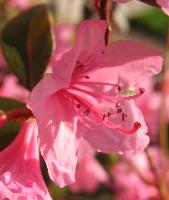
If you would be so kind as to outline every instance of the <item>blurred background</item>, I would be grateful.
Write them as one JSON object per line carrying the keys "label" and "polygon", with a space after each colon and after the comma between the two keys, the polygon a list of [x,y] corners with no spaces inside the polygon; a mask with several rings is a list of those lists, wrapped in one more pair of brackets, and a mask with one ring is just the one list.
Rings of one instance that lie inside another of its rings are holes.
{"label": "blurred background", "polygon": [[[161,74],[143,83],[146,92],[136,102],[139,107],[142,111],[149,129],[148,133],[151,140],[150,144],[146,151],[133,156],[129,155],[124,156],[116,155],[106,155],[99,153],[95,153],[88,144],[84,144],[82,156],[78,164],[76,172],[76,183],[68,187],[61,189],[57,188],[55,184],[49,180],[45,164],[42,159],[41,164],[43,175],[51,195],[55,200],[106,200],[169,200],[169,162],[168,145],[169,141],[168,136],[169,114],[169,72],[167,68],[167,64],[169,47],[168,18],[159,8],[148,5],[139,1],[134,0],[127,3],[119,4],[112,3],[112,31],[111,35],[112,41],[120,39],[136,39],[147,43],[157,47],[162,51],[165,58],[165,67]],[[36,4],[43,3],[47,3],[53,17],[53,28],[55,41],[55,53],[51,62],[55,62],[67,51],[71,48],[75,40],[75,34],[77,26],[82,20],[99,18],[97,11],[95,7],[94,0],[0,0],[0,32],[5,23],[14,16],[26,9]],[[19,84],[16,76],[11,73],[0,49],[0,97],[11,97],[20,100],[25,101],[28,95],[28,91]],[[0,140],[5,141],[4,146],[1,144],[1,149],[11,142],[15,136],[19,128],[17,124],[11,124],[7,127],[3,127],[0,131]],[[5,134],[12,130],[13,134]],[[50,62],[48,70],[50,72]]]}

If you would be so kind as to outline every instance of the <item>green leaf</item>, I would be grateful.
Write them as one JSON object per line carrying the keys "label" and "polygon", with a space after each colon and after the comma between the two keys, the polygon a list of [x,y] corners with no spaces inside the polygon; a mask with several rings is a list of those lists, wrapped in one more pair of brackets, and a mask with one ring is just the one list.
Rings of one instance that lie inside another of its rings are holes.
{"label": "green leaf", "polygon": [[168,22],[168,18],[160,9],[156,8],[153,8],[146,10],[140,15],[139,16],[132,19],[131,18],[131,23],[137,27],[141,28],[147,32],[148,31],[151,35],[152,37],[152,34],[156,36],[158,36],[162,38],[166,38],[165,37],[167,33]]}
{"label": "green leaf", "polygon": [[26,86],[30,91],[34,86],[42,77],[46,69],[49,60],[52,53],[53,45],[53,40],[51,28],[51,18],[47,6],[43,5],[39,5],[31,8],[23,12],[14,18],[9,21],[4,28],[2,32],[2,36],[1,40],[2,44],[2,50],[12,72],[16,74],[22,84]]}
{"label": "green leaf", "polygon": [[20,126],[19,124],[12,122],[5,124],[5,126],[0,129],[0,150],[4,149],[6,147],[13,141],[17,134],[19,130]]}
{"label": "green leaf", "polygon": [[25,103],[22,102],[17,100],[4,97],[0,97],[0,110],[7,111],[18,108],[22,108],[25,107]]}

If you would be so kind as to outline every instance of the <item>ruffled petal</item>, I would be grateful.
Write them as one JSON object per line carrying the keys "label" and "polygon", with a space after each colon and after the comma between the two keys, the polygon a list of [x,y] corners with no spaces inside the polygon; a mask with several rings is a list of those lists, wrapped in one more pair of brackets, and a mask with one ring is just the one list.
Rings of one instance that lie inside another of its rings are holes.
{"label": "ruffled petal", "polygon": [[31,92],[29,97],[27,101],[27,107],[31,109],[32,110],[34,110],[39,103],[47,98],[51,95],[55,93],[59,90],[67,86],[66,85],[63,81],[62,81],[58,79],[53,79],[53,78],[52,74],[46,74],[46,76],[35,86]]}
{"label": "ruffled petal", "polygon": [[52,66],[53,70],[53,73],[56,80],[58,79],[68,83],[69,84],[72,77],[72,74],[76,66],[77,61],[79,61],[84,65],[88,65],[88,61],[90,65],[90,66],[87,67],[89,68],[98,61],[95,60],[97,54],[101,52],[103,50],[104,46],[104,36],[106,29],[106,24],[104,20],[88,20],[83,22],[82,22],[78,29],[77,34],[77,39],[75,45],[71,50],[64,54],[61,58],[56,64],[55,66]]}
{"label": "ruffled petal", "polygon": [[[126,112],[128,116],[124,122],[120,122],[122,127],[125,128],[130,128],[133,126],[134,122],[138,121],[141,125],[141,126],[137,131],[136,133],[129,135],[127,135],[121,132],[111,128],[109,128],[103,125],[102,126],[98,126],[98,128],[94,127],[91,129],[86,128],[80,124],[78,129],[81,129],[84,139],[86,139],[92,146],[92,147],[98,151],[108,153],[119,153],[136,152],[143,151],[147,146],[149,142],[149,138],[146,134],[147,132],[147,128],[143,118],[142,114],[138,108],[136,106],[132,100],[129,101],[124,103],[123,103],[122,107],[125,112]],[[119,119],[113,119],[115,120],[113,121],[118,123]]]}
{"label": "ruffled petal", "polygon": [[162,67],[163,61],[160,53],[155,49],[147,45],[135,41],[131,41],[118,41],[113,43],[105,48],[104,54],[99,58],[100,62],[100,67],[91,72],[87,74],[89,78],[88,80],[83,79],[83,81],[103,82],[112,83],[123,85],[123,84],[131,86],[137,85],[142,82],[146,79],[160,72]]}
{"label": "ruffled petal", "polygon": [[68,104],[64,96],[57,94],[51,96],[45,101],[41,101],[38,105],[33,111],[33,112],[37,119],[39,131],[39,137],[40,147],[41,153],[47,165],[48,170],[50,178],[60,187],[70,184],[74,182],[74,177],[77,160],[77,156],[78,140],[76,124],[77,119],[74,115],[71,105]]}
{"label": "ruffled petal", "polygon": [[18,135],[14,141],[4,150],[0,154],[0,198],[8,199],[12,200],[13,199],[22,199],[27,200],[31,199],[42,200],[51,200],[50,196],[43,181],[40,169],[39,162],[39,156],[37,138],[37,126],[35,120],[31,119],[24,122]]}
{"label": "ruffled petal", "polygon": [[105,45],[105,40],[104,38],[107,26],[105,21],[103,20],[87,20],[83,22],[82,22],[78,29],[77,36],[76,45],[75,43],[75,48],[77,48],[80,53],[92,55],[93,54],[100,53],[103,49]]}

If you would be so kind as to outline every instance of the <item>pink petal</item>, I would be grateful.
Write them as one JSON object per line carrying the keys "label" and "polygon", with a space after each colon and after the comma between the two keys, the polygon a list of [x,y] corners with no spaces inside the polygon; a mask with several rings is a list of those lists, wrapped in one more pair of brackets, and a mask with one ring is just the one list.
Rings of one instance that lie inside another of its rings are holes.
{"label": "pink petal", "polygon": [[121,126],[122,126],[126,128],[130,128],[133,126],[134,122],[139,121],[137,122],[141,123],[141,128],[139,128],[137,132],[131,135],[127,135],[123,133],[117,131],[113,129],[107,128],[104,126],[98,126],[98,128],[88,129],[81,126],[80,126],[83,136],[92,146],[92,147],[98,151],[108,153],[116,153],[137,152],[142,151],[145,149],[149,142],[149,137],[145,135],[147,131],[147,128],[144,121],[142,114],[138,108],[136,106],[132,100],[129,101],[124,103],[123,104],[123,110],[129,115],[123,123],[121,121]]}
{"label": "pink petal", "polygon": [[53,65],[52,66],[56,65],[57,62],[63,55],[65,53],[69,50],[71,49],[72,45],[72,39],[74,35],[73,34],[75,30],[74,26],[70,24],[57,24],[55,28],[54,26],[54,35],[56,42],[56,47],[55,49],[49,65]]}
{"label": "pink petal", "polygon": [[39,105],[40,101],[42,101],[49,97],[51,95],[55,93],[62,88],[66,87],[65,83],[58,79],[53,79],[53,78],[52,74],[46,74],[46,76],[35,86],[31,92],[31,93],[27,101],[27,107],[31,109],[33,109],[37,106]]}
{"label": "pink petal", "polygon": [[123,83],[121,84],[127,83],[130,87],[140,83],[144,80],[160,72],[162,67],[162,58],[160,54],[156,49],[137,41],[123,40],[125,41],[118,41],[113,43],[105,48],[104,53],[100,58],[100,70],[98,67],[96,71],[92,71],[87,75],[90,77],[90,81],[94,81],[114,83],[118,84]]}
{"label": "pink petal", "polygon": [[4,150],[0,154],[0,197],[3,198],[16,199],[14,198],[27,200],[29,199],[44,200],[49,200],[51,199],[44,183],[41,173],[39,163],[39,156],[37,138],[37,128],[35,120],[31,119],[23,123],[19,133],[15,140]]}
{"label": "pink petal", "polygon": [[34,115],[36,116],[38,123],[39,131],[39,135],[40,149],[43,157],[47,165],[48,170],[50,178],[60,187],[70,184],[74,182],[75,170],[77,159],[78,137],[76,133],[77,132],[76,123],[77,120],[73,113],[72,108],[66,101],[65,97],[54,94],[47,99],[43,101],[39,102],[37,106],[33,108]]}
{"label": "pink petal", "polygon": [[0,88],[0,96],[9,97],[14,98],[19,100],[23,100],[25,101],[29,93],[27,89],[26,89],[20,85],[19,84],[17,79],[16,76],[12,75],[8,75],[3,78],[3,82],[1,87]]}
{"label": "pink petal", "polygon": [[169,1],[167,0],[156,0],[159,5],[160,5],[162,10],[168,15],[169,15]]}
{"label": "pink petal", "polygon": [[103,20],[87,20],[83,22],[82,22],[78,29],[77,36],[77,40],[75,45],[75,49],[76,47],[80,53],[83,53],[89,55],[100,53],[103,49],[105,45],[105,40],[104,38],[107,26],[105,21]]}
{"label": "pink petal", "polygon": [[59,60],[55,66],[52,66],[55,79],[59,79],[69,84],[72,77],[71,78],[74,68],[75,70],[76,63],[79,59],[83,64],[87,57],[87,61],[91,60],[90,64],[95,64],[93,63],[92,62],[93,58],[95,58],[97,54],[101,52],[104,47],[104,36],[106,29],[106,25],[105,21],[101,20],[90,20],[82,22],[78,29],[77,34],[77,40],[74,47],[68,52],[64,54],[60,60]]}

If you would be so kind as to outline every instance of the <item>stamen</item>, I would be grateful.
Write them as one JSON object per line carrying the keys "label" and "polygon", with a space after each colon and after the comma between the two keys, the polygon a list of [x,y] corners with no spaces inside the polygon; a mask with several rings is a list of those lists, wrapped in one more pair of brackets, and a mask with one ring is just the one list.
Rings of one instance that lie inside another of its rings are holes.
{"label": "stamen", "polygon": [[[109,118],[111,116],[111,112],[103,113],[99,110],[93,105],[88,101],[84,99],[77,93],[75,94],[73,89],[63,89],[63,92],[68,94],[69,98],[70,96],[73,101],[79,102],[79,103],[75,105],[79,107],[79,105],[85,107],[83,108],[87,108],[86,109],[82,116],[80,113],[80,117],[88,116],[91,112],[92,115],[90,116],[93,117],[88,119],[95,119],[93,120],[97,123],[102,123],[106,126],[110,128],[112,128],[125,134],[134,134],[141,126],[142,125],[138,122],[135,122],[133,127],[130,129],[126,129],[115,124],[111,121],[109,119],[105,120],[105,118]],[[126,113],[122,113],[123,118],[125,119],[127,116],[127,114]],[[120,109],[119,105],[120,106],[118,102],[116,105],[116,107],[118,107]]]}
{"label": "stamen", "polygon": [[77,103],[76,108],[80,108],[81,106],[82,105],[78,104]]}
{"label": "stamen", "polygon": [[122,113],[122,121],[124,121],[127,116],[127,114],[126,113]]}
{"label": "stamen", "polygon": [[138,131],[138,130],[141,126],[142,125],[138,122],[135,122],[133,128],[128,130],[127,129],[119,128],[116,129],[125,134],[130,134],[128,135],[133,134],[137,131]]}
{"label": "stamen", "polygon": [[116,107],[120,107],[120,103],[116,103]]}
{"label": "stamen", "polygon": [[118,92],[122,92],[120,91],[122,90],[120,86],[118,86]]}
{"label": "stamen", "polygon": [[89,76],[85,76],[84,75],[85,79],[90,79],[90,77]]}
{"label": "stamen", "polygon": [[96,85],[101,86],[108,86],[117,87],[118,90],[120,88],[121,89],[119,85],[117,84],[106,83],[100,82],[93,82],[85,81],[87,82],[82,81],[79,81],[75,82],[71,82],[71,84],[82,85],[89,85],[98,86]]}
{"label": "stamen", "polygon": [[142,94],[146,91],[145,90],[144,88],[139,88],[140,94]]}
{"label": "stamen", "polygon": [[117,113],[121,113],[122,111],[121,107],[120,109],[119,107],[117,110]]}
{"label": "stamen", "polygon": [[107,117],[108,118],[113,114],[111,112],[107,112],[106,115],[104,112],[103,116],[103,120]]}
{"label": "stamen", "polygon": [[86,110],[83,114],[85,115],[83,116],[88,116],[90,112],[90,109],[89,108],[87,109]]}
{"label": "stamen", "polygon": [[109,112],[108,112],[107,115],[107,117],[109,117],[113,114]]}

